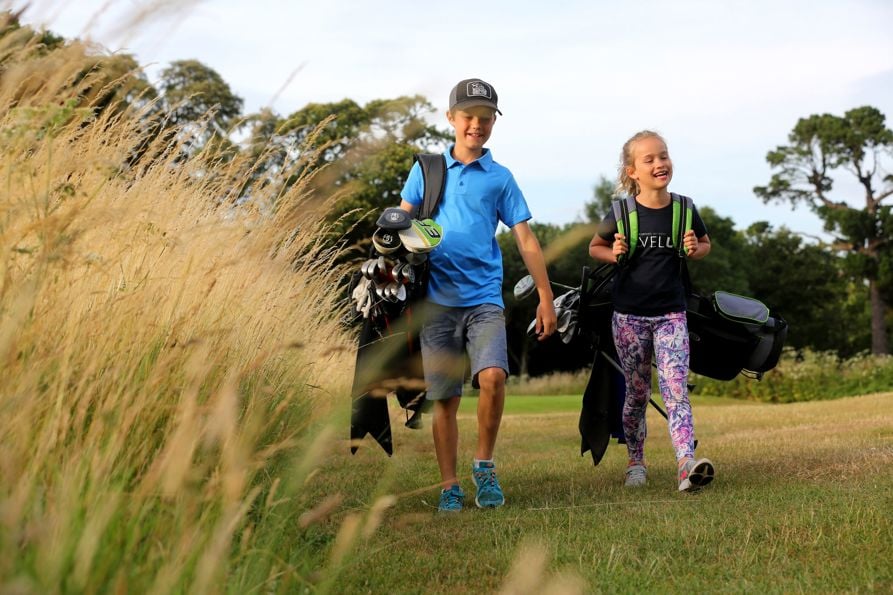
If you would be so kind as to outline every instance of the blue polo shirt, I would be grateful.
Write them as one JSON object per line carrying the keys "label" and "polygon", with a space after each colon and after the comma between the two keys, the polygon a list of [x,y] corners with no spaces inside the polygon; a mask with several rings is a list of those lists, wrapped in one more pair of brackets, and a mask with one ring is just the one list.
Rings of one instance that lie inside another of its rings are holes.
{"label": "blue polo shirt", "polygon": [[[455,307],[468,307],[488,303],[503,307],[502,292],[503,271],[501,254],[495,235],[499,221],[510,228],[531,218],[526,201],[510,171],[494,161],[490,150],[485,148],[480,158],[466,165],[452,158],[452,145],[445,153],[447,170],[444,193],[434,217],[444,233],[441,243],[429,254],[430,276],[428,299],[440,305]],[[400,196],[414,206],[420,206],[423,200],[423,178],[417,162],[411,170]]]}

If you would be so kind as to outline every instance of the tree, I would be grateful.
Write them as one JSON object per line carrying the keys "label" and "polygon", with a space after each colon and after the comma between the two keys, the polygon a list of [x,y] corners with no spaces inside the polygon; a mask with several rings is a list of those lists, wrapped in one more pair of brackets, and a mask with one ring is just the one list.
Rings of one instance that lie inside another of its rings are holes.
{"label": "tree", "polygon": [[719,216],[711,207],[705,206],[698,209],[711,241],[711,251],[708,257],[701,260],[688,260],[687,263],[693,288],[697,292],[705,295],[720,290],[743,294],[750,294],[746,265],[749,260],[747,247],[744,237],[736,230],[732,219]]}
{"label": "tree", "polygon": [[600,222],[611,210],[611,203],[615,195],[615,187],[614,183],[602,174],[593,189],[593,196],[592,200],[585,203],[584,207],[584,211],[587,221],[594,223]]}
{"label": "tree", "polygon": [[173,62],[161,72],[159,87],[162,93],[169,123],[174,126],[179,126],[188,138],[187,143],[190,147],[199,149],[206,145],[215,135],[222,139],[228,138],[230,130],[241,113],[243,100],[232,92],[229,86],[216,71],[196,60],[181,60]]}
{"label": "tree", "polygon": [[[400,192],[413,162],[413,154],[423,151],[441,149],[450,135],[427,122],[426,117],[435,110],[423,96],[405,96],[392,99],[373,100],[362,106],[349,99],[327,104],[311,103],[271,126],[270,118],[251,118],[256,122],[251,142],[257,152],[264,146],[268,165],[288,172],[285,185],[293,183],[311,169],[317,170],[311,190],[321,199],[336,195],[337,199],[327,213],[333,233],[348,245],[367,247],[379,212],[386,207],[398,205]],[[316,159],[306,159],[308,153],[316,155]]]}
{"label": "tree", "polygon": [[[889,262],[890,242],[893,237],[893,219],[890,206],[882,203],[893,194],[893,176],[884,174],[884,163],[891,155],[893,148],[893,131],[886,127],[884,114],[874,107],[864,106],[847,111],[842,117],[830,114],[814,115],[799,120],[788,137],[789,144],[780,146],[767,154],[767,162],[778,171],[772,177],[768,185],[755,187],[754,192],[765,201],[789,202],[794,206],[805,204],[824,220],[825,230],[836,235],[835,247],[847,252],[847,266],[853,275],[867,281],[871,311],[871,351],[877,354],[889,352],[885,320],[887,306],[881,286],[882,275],[891,268]],[[847,172],[855,177],[861,187],[863,207],[857,208],[844,201],[831,199],[834,180],[831,175],[839,171]]]}
{"label": "tree", "polygon": [[748,256],[741,264],[749,283],[749,293],[768,304],[785,318],[790,328],[787,344],[797,349],[810,348],[822,351],[834,350],[843,358],[868,348],[870,340],[866,297],[853,290],[859,286],[845,273],[843,259],[820,244],[806,243],[802,237],[786,228],[774,230],[768,222],[756,222],[748,227],[744,234]]}

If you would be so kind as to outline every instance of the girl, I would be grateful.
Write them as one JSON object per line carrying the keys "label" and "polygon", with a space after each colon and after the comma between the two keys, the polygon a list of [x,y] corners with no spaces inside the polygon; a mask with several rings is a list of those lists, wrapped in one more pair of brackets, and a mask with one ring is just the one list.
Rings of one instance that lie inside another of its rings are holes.
{"label": "girl", "polygon": [[[629,456],[625,486],[640,487],[646,484],[644,445],[646,434],[645,412],[651,392],[651,355],[656,359],[660,391],[668,413],[670,434],[678,465],[678,490],[684,491],[696,490],[713,480],[714,469],[710,460],[694,458],[692,412],[687,393],[689,342],[686,314],[686,293],[678,252],[672,244],[672,200],[668,187],[672,178],[673,168],[664,139],[653,131],[641,131],[623,145],[616,193],[635,197],[638,220],[638,246],[634,254],[618,270],[613,287],[613,337],[626,383],[626,397],[623,409],[623,425]],[[619,256],[628,253],[627,237],[620,235],[613,212],[605,217],[590,244],[589,253],[595,260],[616,264]],[[692,229],[685,234],[684,245],[688,258],[701,259],[709,253],[711,246],[704,223],[693,208]]]}

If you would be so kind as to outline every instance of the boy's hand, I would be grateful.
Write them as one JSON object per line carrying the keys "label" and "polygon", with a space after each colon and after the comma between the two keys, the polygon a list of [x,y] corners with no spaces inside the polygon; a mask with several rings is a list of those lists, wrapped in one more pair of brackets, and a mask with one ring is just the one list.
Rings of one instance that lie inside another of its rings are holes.
{"label": "boy's hand", "polygon": [[553,301],[540,301],[536,313],[536,323],[535,330],[539,341],[545,340],[555,332],[557,325],[557,319],[554,308]]}
{"label": "boy's hand", "polygon": [[685,234],[683,239],[685,251],[689,257],[697,251],[699,242],[695,234],[694,230],[688,230]]}
{"label": "boy's hand", "polygon": [[618,261],[620,257],[628,252],[628,247],[625,240],[625,236],[619,233],[615,233],[614,236],[615,240],[612,245],[612,253],[615,257],[615,261]]}

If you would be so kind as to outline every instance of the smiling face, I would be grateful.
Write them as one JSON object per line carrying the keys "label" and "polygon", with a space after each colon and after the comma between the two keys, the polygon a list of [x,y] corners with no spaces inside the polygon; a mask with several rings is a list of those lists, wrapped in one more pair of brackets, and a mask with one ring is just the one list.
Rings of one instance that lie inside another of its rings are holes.
{"label": "smiling face", "polygon": [[495,112],[492,108],[479,106],[455,110],[447,113],[448,120],[455,130],[455,150],[463,154],[469,153],[479,156],[491,134],[496,118]]}
{"label": "smiling face", "polygon": [[637,183],[641,191],[660,190],[667,187],[672,178],[673,168],[665,142],[659,136],[649,136],[635,141],[630,148],[632,163],[626,167],[628,176]]}

